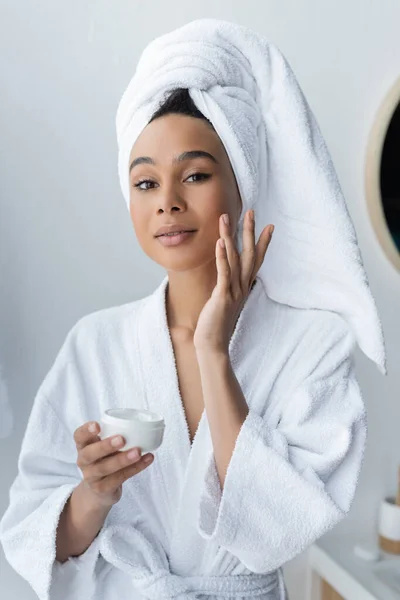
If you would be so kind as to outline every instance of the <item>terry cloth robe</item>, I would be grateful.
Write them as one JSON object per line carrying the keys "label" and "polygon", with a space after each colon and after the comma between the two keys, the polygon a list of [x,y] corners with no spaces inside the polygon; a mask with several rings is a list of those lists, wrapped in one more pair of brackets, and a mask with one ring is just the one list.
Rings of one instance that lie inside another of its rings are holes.
{"label": "terry cloth robe", "polygon": [[[142,299],[86,315],[73,326],[36,395],[20,453],[17,476],[10,490],[10,503],[0,525],[0,537],[6,557],[15,570],[30,583],[40,600],[137,600],[252,598],[279,600],[287,598],[281,567],[345,517],[352,503],[363,458],[366,436],[366,413],[353,365],[354,336],[341,316],[334,312],[290,307],[270,300],[259,277],[245,304],[230,341],[229,352],[233,367],[250,410],[240,430],[221,493],[205,409],[192,444],[180,394],[175,359],[166,316],[167,275],[153,293]],[[149,467],[123,484],[122,498],[111,509],[97,537],[83,554],[61,563],[55,560],[56,527],[63,506],[82,478],[73,437],[75,429],[89,420],[100,420],[103,411],[111,407],[133,407],[157,412],[165,418],[165,438]]]}

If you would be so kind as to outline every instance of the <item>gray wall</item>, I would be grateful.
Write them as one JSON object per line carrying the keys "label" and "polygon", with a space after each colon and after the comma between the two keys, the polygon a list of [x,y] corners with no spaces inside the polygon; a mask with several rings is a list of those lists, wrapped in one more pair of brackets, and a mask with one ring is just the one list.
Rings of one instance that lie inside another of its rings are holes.
{"label": "gray wall", "polygon": [[[338,533],[351,530],[362,533],[375,525],[378,502],[385,493],[394,491],[399,450],[400,405],[398,399],[400,380],[398,342],[400,338],[399,294],[400,276],[383,256],[369,222],[364,193],[364,160],[367,137],[379,103],[397,77],[400,60],[400,3],[387,0],[320,2],[316,0],[266,0],[185,2],[94,0],[79,2],[0,0],[0,117],[1,139],[0,181],[0,348],[16,423],[12,437],[0,442],[0,515],[8,505],[8,489],[16,473],[21,441],[35,394],[69,329],[81,316],[98,309],[122,303],[150,294],[165,272],[147,258],[137,243],[118,183],[114,111],[132,74],[140,52],[150,39],[197,17],[219,17],[254,27],[276,43],[290,62],[318,120],[332,154],[356,228],[366,268],[382,318],[388,353],[388,378],[384,378],[367,358],[358,351],[357,368],[369,415],[369,435],[366,461],[351,514],[337,529]],[[7,564],[0,548],[2,600],[35,598],[29,587]],[[291,600],[303,599],[305,554],[285,566]]]}

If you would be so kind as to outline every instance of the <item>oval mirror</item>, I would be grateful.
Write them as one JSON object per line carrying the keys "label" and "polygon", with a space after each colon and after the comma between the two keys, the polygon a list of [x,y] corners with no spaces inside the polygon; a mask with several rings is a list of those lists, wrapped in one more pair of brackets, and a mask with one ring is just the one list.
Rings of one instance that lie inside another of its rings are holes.
{"label": "oval mirror", "polygon": [[365,177],[367,205],[373,227],[379,241],[386,255],[396,269],[400,272],[400,77],[386,96],[379,109],[368,140]]}

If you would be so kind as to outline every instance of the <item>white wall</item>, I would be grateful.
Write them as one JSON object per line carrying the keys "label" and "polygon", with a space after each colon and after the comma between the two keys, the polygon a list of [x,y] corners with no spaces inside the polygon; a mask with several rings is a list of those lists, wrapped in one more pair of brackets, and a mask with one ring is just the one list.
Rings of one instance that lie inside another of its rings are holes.
{"label": "white wall", "polygon": [[[8,505],[8,490],[17,470],[17,457],[33,398],[69,328],[85,313],[138,298],[152,291],[164,273],[139,248],[119,187],[116,164],[115,111],[121,95],[133,73],[140,52],[151,39],[197,17],[218,17],[245,24],[262,32],[278,45],[290,62],[318,120],[332,154],[356,229],[371,287],[381,313],[388,353],[388,375],[385,379],[368,359],[358,351],[357,368],[369,415],[369,435],[366,459],[353,508],[348,518],[337,527],[338,532],[351,529],[362,532],[375,527],[377,504],[383,495],[394,490],[399,453],[400,379],[398,341],[400,337],[400,276],[386,260],[369,223],[364,192],[364,160],[367,137],[379,103],[397,77],[400,61],[400,3],[387,0],[321,2],[317,0],[266,0],[185,2],[88,0],[79,2],[0,0],[0,147],[0,282],[0,346],[16,421],[13,437],[0,442],[0,515]],[[27,584],[9,566],[0,550],[0,587],[3,600],[35,598]],[[305,554],[285,566],[291,600],[303,600]]]}

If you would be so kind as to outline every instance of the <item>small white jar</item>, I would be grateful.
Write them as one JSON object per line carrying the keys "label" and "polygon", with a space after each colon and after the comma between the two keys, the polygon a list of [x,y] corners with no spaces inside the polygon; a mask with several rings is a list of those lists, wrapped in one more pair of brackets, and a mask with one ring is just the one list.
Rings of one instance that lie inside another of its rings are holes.
{"label": "small white jar", "polygon": [[140,448],[142,453],[153,452],[161,445],[163,438],[165,426],[164,419],[158,414],[145,410],[141,410],[130,408],[113,408],[105,411],[101,417],[100,426],[100,432],[99,436],[102,440],[110,436],[118,435],[122,435],[126,442],[124,446],[118,450],[125,451],[134,447]]}
{"label": "small white jar", "polygon": [[400,554],[400,505],[395,504],[395,497],[386,497],[381,501],[379,509],[378,522],[379,546],[386,552],[393,554]]}

